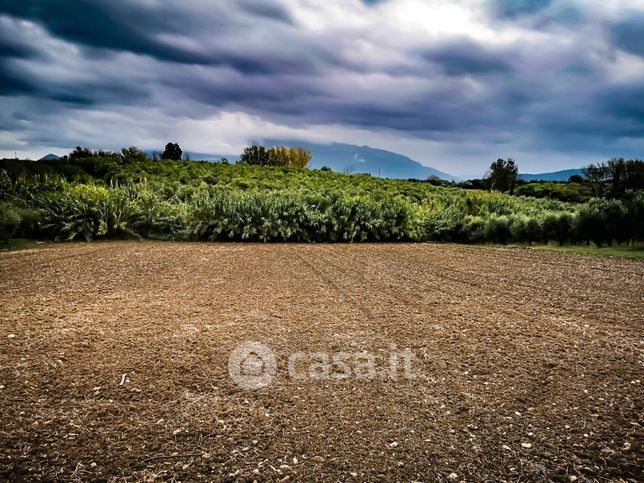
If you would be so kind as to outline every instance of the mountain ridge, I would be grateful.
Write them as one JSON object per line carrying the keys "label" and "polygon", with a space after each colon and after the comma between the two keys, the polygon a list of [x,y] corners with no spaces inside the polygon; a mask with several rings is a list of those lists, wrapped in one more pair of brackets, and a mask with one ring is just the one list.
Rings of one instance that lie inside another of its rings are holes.
{"label": "mountain ridge", "polygon": [[525,173],[519,174],[519,179],[526,181],[567,181],[571,176],[576,175],[583,176],[583,170],[580,168],[576,168],[572,169],[569,169],[551,172],[539,173]]}
{"label": "mountain ridge", "polygon": [[324,144],[300,141],[282,140],[267,140],[267,144],[271,146],[280,145],[300,146],[311,151],[312,157],[310,168],[317,169],[326,167],[338,172],[365,173],[386,178],[407,179],[425,179],[434,176],[451,181],[461,181],[460,178],[423,164],[413,159],[398,153],[365,145],[361,146],[343,143],[332,143]]}

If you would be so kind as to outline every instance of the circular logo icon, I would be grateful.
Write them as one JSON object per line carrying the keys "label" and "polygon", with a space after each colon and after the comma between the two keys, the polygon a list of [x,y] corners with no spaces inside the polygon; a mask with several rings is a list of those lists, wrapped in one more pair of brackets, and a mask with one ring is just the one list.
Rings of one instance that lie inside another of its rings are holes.
{"label": "circular logo icon", "polygon": [[252,341],[241,344],[234,349],[229,358],[228,366],[228,370],[231,377],[236,384],[245,389],[256,389],[268,386],[271,382],[277,371],[277,363],[274,355],[270,348],[259,342]]}

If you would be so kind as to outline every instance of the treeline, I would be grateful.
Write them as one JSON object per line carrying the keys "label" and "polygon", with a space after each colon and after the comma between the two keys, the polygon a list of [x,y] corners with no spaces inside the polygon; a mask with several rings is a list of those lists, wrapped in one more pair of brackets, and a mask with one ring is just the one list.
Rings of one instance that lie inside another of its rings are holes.
{"label": "treeline", "polygon": [[330,242],[375,241],[455,241],[467,243],[594,243],[598,245],[617,243],[637,243],[644,239],[644,197],[641,192],[630,192],[621,199],[596,199],[580,204],[418,183],[359,175],[351,176],[319,170],[307,170],[296,164],[213,163],[172,160],[161,162],[144,159],[134,162],[131,155],[81,157],[71,156],[64,160],[41,162],[6,160],[0,162],[0,233],[5,238],[13,237],[66,240],[87,240],[105,238],[139,238],[185,240],[230,240]]}
{"label": "treeline", "polygon": [[612,159],[605,163],[591,164],[583,168],[583,178],[574,180],[588,183],[595,197],[623,198],[627,193],[644,189],[644,161],[638,160]]}
{"label": "treeline", "polygon": [[[311,152],[301,147],[293,147],[277,146],[269,148],[259,145],[253,145],[245,148],[239,159],[238,163],[247,165],[289,167],[297,169],[304,169],[308,167],[312,156]],[[65,160],[94,159],[117,159],[127,162],[143,162],[149,159],[145,152],[135,146],[121,148],[120,153],[107,150],[92,150],[85,147],[77,146],[74,150],[61,159]],[[161,154],[154,152],[151,160],[176,161],[184,159],[183,151],[178,143],[169,142]],[[224,157],[221,162],[228,162]],[[189,160],[186,155],[184,160]]]}
{"label": "treeline", "polygon": [[492,191],[496,190],[522,196],[557,199],[561,201],[578,202],[584,202],[596,197],[600,198],[621,199],[634,192],[644,190],[644,161],[636,159],[627,160],[614,158],[604,163],[591,164],[582,168],[583,176],[577,175],[572,176],[566,181],[524,181],[519,178],[518,167],[512,158],[506,160],[500,159],[492,163],[486,177],[481,179],[472,179],[459,184],[464,189],[483,189]]}
{"label": "treeline", "polygon": [[261,166],[291,167],[297,169],[304,169],[308,167],[312,156],[310,151],[304,149],[299,147],[292,147],[276,146],[267,150],[264,146],[253,145],[249,147],[245,148],[238,162],[241,164]]}

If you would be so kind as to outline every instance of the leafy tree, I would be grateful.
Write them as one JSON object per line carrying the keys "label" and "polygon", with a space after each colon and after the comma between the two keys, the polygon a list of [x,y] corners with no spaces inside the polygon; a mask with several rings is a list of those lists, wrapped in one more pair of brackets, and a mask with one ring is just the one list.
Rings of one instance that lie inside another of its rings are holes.
{"label": "leafy tree", "polygon": [[162,155],[162,159],[177,160],[181,160],[183,152],[178,143],[169,142],[165,147],[165,149]]}
{"label": "leafy tree", "polygon": [[126,147],[122,148],[121,153],[122,158],[126,161],[131,162],[144,162],[148,159],[146,154],[136,146],[132,146],[130,147]]}
{"label": "leafy tree", "polygon": [[584,177],[592,189],[595,196],[600,197],[623,198],[627,191],[635,191],[644,189],[644,161],[638,160],[628,160],[614,158],[605,163],[591,164],[583,168]]}
{"label": "leafy tree", "polygon": [[624,172],[625,179],[624,183],[627,190],[637,191],[644,190],[644,161],[640,160],[629,160],[625,162],[625,174]]}
{"label": "leafy tree", "polygon": [[291,153],[289,149],[283,146],[276,146],[268,150],[269,164],[273,166],[291,166]]}
{"label": "leafy tree", "polygon": [[300,147],[289,147],[290,165],[297,169],[304,169],[308,167],[311,159],[312,155],[310,151]]}
{"label": "leafy tree", "polygon": [[242,164],[265,166],[270,164],[270,160],[269,153],[264,146],[253,145],[245,148],[238,162]]}
{"label": "leafy tree", "polygon": [[504,192],[509,191],[512,195],[518,180],[518,167],[513,159],[509,158],[506,160],[500,158],[491,164],[488,178],[490,189],[490,191],[496,190]]}
{"label": "leafy tree", "polygon": [[84,147],[77,146],[67,157],[68,160],[84,159],[93,158],[115,158],[119,156],[112,151],[106,150],[99,150],[93,151],[88,148]]}
{"label": "leafy tree", "polygon": [[610,171],[608,166],[604,163],[595,164],[590,164],[582,169],[584,177],[593,191],[593,194],[598,197],[604,197],[606,190],[606,186],[610,178]]}
{"label": "leafy tree", "polygon": [[89,158],[91,158],[93,153],[90,149],[85,147],[77,146],[73,151],[69,153],[68,158],[70,160]]}

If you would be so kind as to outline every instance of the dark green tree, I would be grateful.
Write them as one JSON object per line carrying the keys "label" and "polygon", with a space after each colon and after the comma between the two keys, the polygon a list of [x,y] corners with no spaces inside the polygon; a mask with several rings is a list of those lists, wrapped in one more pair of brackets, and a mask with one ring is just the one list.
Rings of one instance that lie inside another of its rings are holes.
{"label": "dark green tree", "polygon": [[610,179],[610,171],[608,166],[604,163],[599,163],[597,164],[591,164],[582,168],[582,170],[584,177],[593,191],[594,196],[599,197],[603,197],[606,192],[606,187]]}
{"label": "dark green tree", "polygon": [[170,142],[165,147],[165,149],[162,155],[162,159],[177,160],[181,160],[183,152],[178,143],[174,143]]}
{"label": "dark green tree", "polygon": [[513,159],[509,158],[506,160],[500,158],[491,164],[488,179],[490,191],[496,190],[504,192],[509,191],[511,195],[514,193],[514,189],[518,181],[518,167]]}
{"label": "dark green tree", "polygon": [[270,165],[270,155],[268,150],[262,146],[254,145],[245,148],[238,162],[242,164],[265,166]]}
{"label": "dark green tree", "polygon": [[85,147],[78,146],[66,156],[70,160],[81,159],[85,159],[93,157],[93,152],[89,148]]}
{"label": "dark green tree", "polygon": [[635,159],[633,160],[629,160],[625,162],[625,179],[624,183],[627,190],[638,191],[644,190],[644,161]]}
{"label": "dark green tree", "polygon": [[121,152],[121,156],[125,161],[130,162],[143,162],[147,160],[147,155],[141,150],[135,146],[127,147],[122,148]]}

